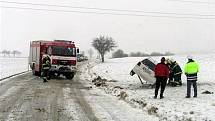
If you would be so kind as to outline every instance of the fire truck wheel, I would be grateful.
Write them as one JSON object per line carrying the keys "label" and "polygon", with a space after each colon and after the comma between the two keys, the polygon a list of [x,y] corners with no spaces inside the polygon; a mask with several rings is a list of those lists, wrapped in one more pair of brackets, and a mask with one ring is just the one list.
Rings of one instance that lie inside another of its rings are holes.
{"label": "fire truck wheel", "polygon": [[67,74],[64,76],[68,79],[73,79],[74,75],[73,73],[68,73],[70,74]]}

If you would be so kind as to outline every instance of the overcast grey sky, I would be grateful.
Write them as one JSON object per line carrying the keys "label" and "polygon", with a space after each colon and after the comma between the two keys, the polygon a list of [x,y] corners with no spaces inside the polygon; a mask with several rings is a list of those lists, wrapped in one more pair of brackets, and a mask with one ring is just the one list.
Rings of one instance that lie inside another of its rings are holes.
{"label": "overcast grey sky", "polygon": [[[20,50],[26,57],[28,54],[29,46],[29,42],[33,40],[47,40],[60,39],[73,40],[81,50],[88,50],[91,46],[92,39],[101,35],[105,35],[113,37],[118,44],[119,48],[124,50],[129,53],[131,52],[140,51],[149,53],[153,51],[158,51],[162,52],[171,51],[176,53],[207,52],[214,51],[215,41],[215,3],[201,3],[201,1],[193,0],[195,2],[187,2],[172,0],[60,0],[12,0],[6,0],[9,1],[22,2],[61,5],[74,6],[91,7],[115,9],[138,10],[154,12],[160,12],[186,14],[214,15],[214,16],[202,16],[180,15],[169,15],[167,16],[182,17],[198,17],[196,18],[178,18],[160,17],[138,16],[107,15],[99,14],[92,14],[68,12],[56,12],[5,8],[0,8],[0,17],[1,15],[0,24],[1,27],[0,32],[1,46],[0,50],[8,49],[9,50]],[[42,9],[67,10],[75,10],[87,12],[104,12],[113,13],[113,11],[104,11],[80,9],[57,7],[26,5],[3,3],[0,2],[0,6],[20,7]],[[125,12],[116,12],[114,13],[127,14],[161,15],[160,14],[150,13],[137,13]],[[213,19],[198,19],[206,17],[213,18]],[[204,2],[214,2],[211,0],[207,0],[209,1],[201,0]]]}

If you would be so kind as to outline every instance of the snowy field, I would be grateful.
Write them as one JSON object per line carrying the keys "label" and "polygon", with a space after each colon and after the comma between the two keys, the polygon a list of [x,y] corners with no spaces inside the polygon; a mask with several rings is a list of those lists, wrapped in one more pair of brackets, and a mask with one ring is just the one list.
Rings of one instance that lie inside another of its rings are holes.
{"label": "snowy field", "polygon": [[28,58],[6,58],[0,57],[0,79],[7,77],[11,75],[26,71],[28,70]]}
{"label": "snowy field", "polygon": [[[215,54],[210,54],[204,55],[193,55],[195,60],[200,64],[200,70],[198,84],[198,98],[194,98],[186,99],[186,78],[184,74],[182,75],[183,86],[179,87],[167,87],[164,94],[165,98],[161,100],[159,99],[153,99],[154,93],[154,89],[151,89],[145,86],[141,86],[141,84],[137,76],[135,74],[132,78],[129,74],[131,70],[137,62],[142,60],[145,58],[130,58],[108,59],[105,63],[95,62],[89,62],[80,70],[83,72],[82,77],[83,79],[87,80],[91,83],[98,75],[107,80],[106,86],[98,87],[108,94],[118,97],[124,91],[127,95],[124,101],[128,103],[133,107],[138,108],[149,113],[151,115],[153,115],[160,120],[177,121],[215,121],[215,98],[214,94],[201,94],[205,91],[215,92]],[[169,57],[177,61],[182,68],[184,68],[184,64],[187,62],[186,55],[182,55],[178,56]],[[159,61],[161,57],[153,57],[153,59]]]}

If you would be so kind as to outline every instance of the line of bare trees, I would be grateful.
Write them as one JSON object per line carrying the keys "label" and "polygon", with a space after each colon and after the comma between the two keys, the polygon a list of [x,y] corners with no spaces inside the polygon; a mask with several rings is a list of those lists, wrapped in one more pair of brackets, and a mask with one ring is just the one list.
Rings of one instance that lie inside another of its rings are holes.
{"label": "line of bare trees", "polygon": [[149,54],[142,52],[132,52],[129,54],[124,53],[124,51],[120,49],[119,49],[113,53],[112,56],[114,58],[130,57],[140,57],[155,56],[169,56],[174,55],[174,54],[170,52],[162,53],[157,52],[153,52],[150,54]]}
{"label": "line of bare trees", "polygon": [[11,50],[13,51],[8,50],[4,50],[0,52],[0,54],[4,57],[16,57],[21,55],[21,52],[17,50]]}
{"label": "line of bare trees", "polygon": [[[104,62],[104,55],[111,51],[113,51],[113,49],[117,47],[116,43],[112,37],[104,36],[100,36],[98,37],[93,39],[92,43],[92,47],[93,46],[95,50],[97,50],[99,54],[102,59],[102,62]],[[142,52],[132,52],[129,54],[124,53],[124,51],[120,49],[118,49],[118,50],[113,53],[112,52],[112,57],[114,58],[131,57],[139,57],[156,56],[169,56],[174,55],[174,54],[170,52],[162,53],[157,52],[153,52],[150,54],[149,54]],[[88,52],[92,57],[92,50],[89,50]]]}

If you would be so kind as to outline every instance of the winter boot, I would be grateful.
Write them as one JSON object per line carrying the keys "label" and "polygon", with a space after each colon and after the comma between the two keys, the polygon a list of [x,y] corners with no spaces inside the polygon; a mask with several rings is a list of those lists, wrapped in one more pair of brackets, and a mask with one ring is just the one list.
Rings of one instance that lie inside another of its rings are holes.
{"label": "winter boot", "polygon": [[160,94],[160,99],[163,99],[164,98],[163,94]]}
{"label": "winter boot", "polygon": [[52,78],[49,76],[47,76],[47,80],[50,80]]}
{"label": "winter boot", "polygon": [[171,85],[172,87],[176,87],[177,85],[177,83],[176,82],[172,82]]}
{"label": "winter boot", "polygon": [[45,83],[48,82],[46,78],[43,78],[43,82]]}
{"label": "winter boot", "polygon": [[171,87],[171,85],[173,81],[174,80],[169,80],[167,84],[168,85],[170,85]]}
{"label": "winter boot", "polygon": [[165,96],[160,96],[160,99],[163,99],[164,97]]}
{"label": "winter boot", "polygon": [[186,96],[185,98],[190,98],[190,96]]}

